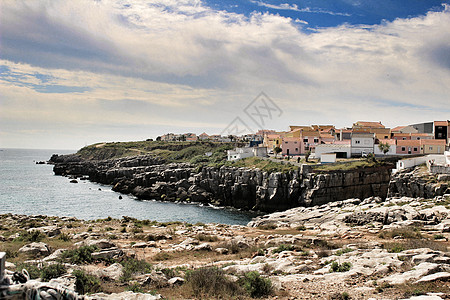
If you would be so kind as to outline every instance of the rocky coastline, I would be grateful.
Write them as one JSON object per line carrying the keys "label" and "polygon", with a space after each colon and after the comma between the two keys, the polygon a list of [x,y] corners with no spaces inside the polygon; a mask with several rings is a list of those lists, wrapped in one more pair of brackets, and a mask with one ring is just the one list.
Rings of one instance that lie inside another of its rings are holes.
{"label": "rocky coastline", "polygon": [[[39,292],[41,299],[56,299],[63,292],[75,299],[227,299],[231,298],[246,299],[260,298],[279,299],[448,299],[450,287],[450,194],[432,199],[402,197],[384,199],[372,197],[363,200],[354,198],[310,207],[300,207],[256,218],[247,226],[212,224],[190,224],[178,222],[161,223],[124,217],[118,220],[109,218],[90,221],[45,216],[1,215],[0,250],[7,253],[5,278],[0,286],[0,292],[11,291]],[[21,273],[24,268],[31,275],[27,282],[14,284],[14,272]],[[221,286],[227,286],[226,295],[217,286],[210,290],[204,287],[212,284],[210,276],[220,281]]]}
{"label": "rocky coastline", "polygon": [[54,174],[59,175],[87,178],[92,181],[111,185],[115,191],[128,194],[132,194],[141,199],[152,199],[172,201],[187,201],[207,203],[222,206],[229,206],[241,209],[270,212],[280,211],[299,206],[314,206],[355,197],[363,199],[372,196],[387,198],[392,166],[382,166],[371,168],[363,168],[347,171],[336,171],[324,173],[316,172],[306,164],[297,170],[283,173],[279,172],[268,173],[257,169],[252,169],[229,167],[205,167],[201,168],[185,163],[171,163],[167,164],[161,159],[151,155],[116,159],[102,160],[85,160],[76,155],[68,155],[58,156],[54,155],[49,161],[54,164]]}

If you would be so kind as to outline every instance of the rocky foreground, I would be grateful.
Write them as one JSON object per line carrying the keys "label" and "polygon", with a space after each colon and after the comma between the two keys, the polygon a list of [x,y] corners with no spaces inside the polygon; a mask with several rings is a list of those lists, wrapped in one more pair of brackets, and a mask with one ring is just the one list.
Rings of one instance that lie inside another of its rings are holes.
{"label": "rocky foreground", "polygon": [[[247,226],[234,226],[211,224],[162,223],[138,220],[128,217],[91,221],[43,216],[0,215],[0,251],[5,251],[7,274],[0,289],[3,298],[18,299],[5,291],[17,290],[38,293],[42,299],[197,299],[222,298],[249,299],[259,297],[274,299],[450,299],[450,194],[432,199],[410,198],[390,198],[384,200],[374,197],[363,200],[350,199],[312,207],[301,207],[257,218]],[[24,268],[32,278],[22,285],[13,283]]]}

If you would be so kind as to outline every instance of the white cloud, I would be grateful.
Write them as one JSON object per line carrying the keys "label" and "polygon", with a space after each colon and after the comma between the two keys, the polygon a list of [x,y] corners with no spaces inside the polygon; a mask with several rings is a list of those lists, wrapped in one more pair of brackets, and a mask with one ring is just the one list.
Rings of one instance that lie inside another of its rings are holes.
{"label": "white cloud", "polygon": [[313,8],[307,7],[303,8],[299,8],[297,4],[293,4],[291,5],[288,3],[284,3],[277,5],[275,5],[261,1],[259,1],[251,0],[251,2],[260,6],[261,6],[272,9],[281,10],[290,10],[305,13],[316,13],[332,15],[343,16],[347,16],[347,17],[351,16],[351,14],[345,13],[335,12],[318,8]]}
{"label": "white cloud", "polygon": [[[94,129],[114,127],[118,135],[125,138],[131,127],[139,133],[145,129],[155,136],[169,130],[205,131],[216,133],[235,117],[242,114],[242,109],[261,91],[266,91],[284,110],[283,119],[274,120],[273,128],[286,129],[289,124],[332,123],[349,126],[358,119],[375,119],[394,125],[437,119],[449,119],[448,96],[450,92],[450,9],[430,12],[425,16],[398,20],[373,26],[343,26],[319,29],[313,33],[303,33],[294,20],[267,13],[254,13],[248,17],[239,14],[216,11],[195,0],[174,1],[58,1],[1,1],[0,16],[2,64],[11,70],[0,78],[0,123],[0,134],[33,130],[50,130],[49,119],[59,126],[63,123],[73,134],[78,125],[89,126],[90,140],[101,140],[107,129],[97,133]],[[50,86],[79,87],[82,92],[50,94],[39,92],[36,86]],[[285,4],[285,9],[299,9],[293,5]],[[64,139],[58,135],[62,143],[72,138],[68,136]],[[46,83],[35,75],[45,75]]]}

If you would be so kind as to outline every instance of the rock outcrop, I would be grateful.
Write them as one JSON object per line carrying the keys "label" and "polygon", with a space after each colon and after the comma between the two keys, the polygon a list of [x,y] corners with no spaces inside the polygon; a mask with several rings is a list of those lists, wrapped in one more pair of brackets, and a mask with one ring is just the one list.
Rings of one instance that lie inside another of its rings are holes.
{"label": "rock outcrop", "polygon": [[101,161],[83,160],[75,155],[69,155],[65,161],[65,156],[53,156],[51,162],[55,163],[54,170],[55,174],[79,177],[89,176],[91,181],[112,185],[113,190],[124,193],[130,193],[141,199],[153,199],[173,201],[189,201],[215,204],[249,210],[256,210],[270,212],[288,209],[293,207],[318,205],[340,200],[357,197],[363,199],[371,196],[386,197],[390,178],[390,167],[364,168],[348,171],[337,171],[325,173],[315,173],[305,167],[297,170],[284,173],[276,172],[270,173],[255,169],[238,168],[223,166],[219,168],[213,167],[205,167],[198,170],[188,163],[175,163],[165,164],[162,159],[152,156],[141,156]]}
{"label": "rock outcrop", "polygon": [[433,198],[436,196],[442,196],[450,192],[448,179],[444,176],[439,177],[435,175],[424,174],[420,167],[417,167],[413,169],[406,169],[393,175],[389,184],[389,188],[388,197],[400,197],[398,196],[429,198]]}

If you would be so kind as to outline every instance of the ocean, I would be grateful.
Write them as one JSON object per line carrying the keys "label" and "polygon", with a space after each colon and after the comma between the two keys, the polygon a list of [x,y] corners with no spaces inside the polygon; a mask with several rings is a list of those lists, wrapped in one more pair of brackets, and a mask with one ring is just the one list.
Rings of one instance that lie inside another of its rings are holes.
{"label": "ocean", "polygon": [[255,215],[251,213],[232,209],[190,204],[155,201],[141,201],[131,195],[125,195],[112,191],[110,186],[90,182],[86,180],[80,180],[76,183],[71,183],[67,177],[55,176],[52,170],[53,165],[35,163],[39,161],[47,161],[54,154],[67,154],[72,153],[76,151],[13,149],[0,149],[0,214],[10,213],[32,215],[68,216],[88,220],[110,217],[119,218],[126,216],[142,219],[154,220],[159,222],[182,221],[194,224],[199,222],[204,223],[215,223],[235,225],[246,225]]}

